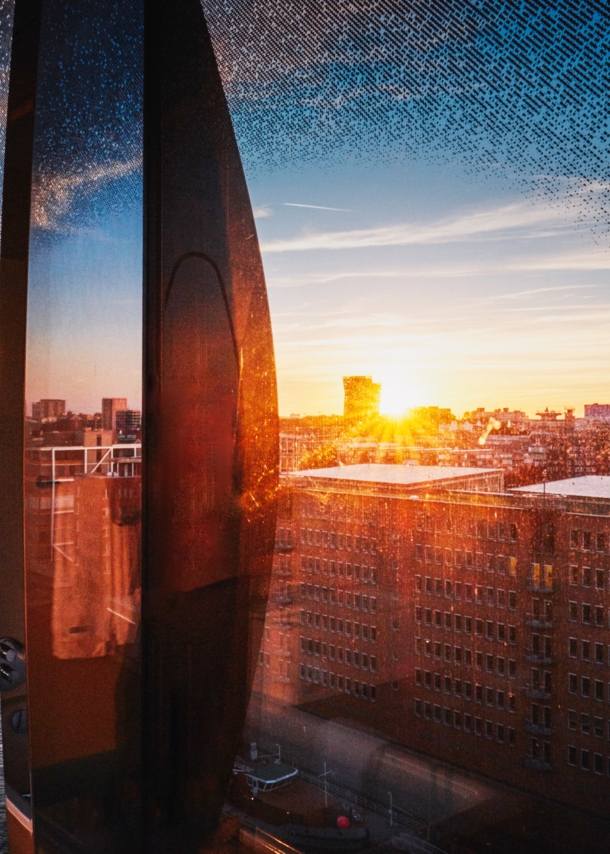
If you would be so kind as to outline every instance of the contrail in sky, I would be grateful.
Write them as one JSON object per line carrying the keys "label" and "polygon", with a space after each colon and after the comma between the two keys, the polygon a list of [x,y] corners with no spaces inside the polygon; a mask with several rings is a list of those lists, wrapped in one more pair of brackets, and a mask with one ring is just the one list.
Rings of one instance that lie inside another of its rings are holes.
{"label": "contrail in sky", "polygon": [[284,203],[285,206],[289,206],[303,208],[307,208],[323,210],[343,212],[354,212],[349,209],[342,209],[331,207],[304,204],[294,203]]}

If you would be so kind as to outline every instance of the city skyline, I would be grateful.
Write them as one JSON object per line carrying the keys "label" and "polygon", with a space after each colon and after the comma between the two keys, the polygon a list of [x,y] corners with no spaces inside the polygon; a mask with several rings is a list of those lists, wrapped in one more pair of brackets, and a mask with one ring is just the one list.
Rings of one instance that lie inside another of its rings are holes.
{"label": "city skyline", "polygon": [[[459,419],[463,419],[478,411],[482,411],[487,414],[501,411],[522,412],[530,421],[545,410],[560,416],[571,410],[577,418],[586,417],[585,408],[595,406],[608,407],[610,403],[605,403],[606,397],[595,401],[586,400],[580,408],[583,412],[579,412],[577,407],[568,406],[555,410],[544,403],[535,406],[530,410],[518,407],[510,407],[502,403],[497,406],[486,405],[481,401],[474,401],[472,405],[462,410],[455,410],[451,407],[444,405],[445,401],[436,401],[429,404],[416,403],[412,406],[401,408],[388,405],[384,409],[384,388],[381,382],[381,400],[379,413],[382,417],[398,420],[408,417],[419,409],[434,408],[450,410],[451,414]],[[69,417],[67,415],[102,414],[101,402],[106,398],[119,399],[126,397],[128,404],[125,408],[129,410],[141,411],[141,405],[131,404],[131,398],[123,394],[109,395],[105,393],[90,391],[89,400],[97,400],[99,405],[95,404],[88,407],[79,407],[71,403],[68,395],[64,394],[63,389],[58,389],[57,394],[44,396],[37,398],[26,398],[26,412],[34,417],[32,407],[42,400],[62,400],[66,403],[65,414],[58,417]],[[344,394],[343,381],[346,377],[341,377],[338,381],[341,385],[341,403],[337,411],[328,413],[302,411],[298,412],[280,413],[280,418],[306,417],[320,415],[343,417],[344,402],[343,398]]]}
{"label": "city skyline", "polygon": [[[576,407],[605,398],[610,360],[608,272],[610,265],[604,207],[608,191],[607,160],[601,134],[603,111],[589,50],[603,41],[593,12],[579,24],[578,51],[571,45],[573,21],[564,15],[551,24],[569,64],[567,81],[549,85],[547,71],[556,73],[560,50],[529,71],[532,95],[546,106],[534,122],[517,87],[508,106],[501,93],[514,85],[515,57],[539,25],[533,12],[527,27],[519,25],[502,50],[492,38],[503,19],[476,19],[465,36],[459,12],[448,11],[438,22],[456,56],[464,59],[462,77],[436,55],[443,42],[420,45],[417,26],[398,19],[404,53],[385,63],[374,50],[379,34],[348,63],[339,47],[333,63],[315,38],[306,61],[290,53],[295,45],[280,39],[286,66],[298,69],[289,82],[277,68],[265,69],[265,91],[259,91],[260,65],[245,57],[223,15],[223,2],[204,3],[250,190],[268,287],[278,373],[280,414],[341,412],[343,375],[372,374],[394,401],[403,387],[406,407],[441,403],[458,412],[480,405],[523,409]],[[102,140],[112,136],[112,148],[82,148],[75,125],[66,124],[65,140],[38,138],[30,267],[27,400],[66,393],[77,409],[91,410],[91,388],[124,383],[123,393],[141,408],[142,274],[141,142],[141,93],[134,89],[124,110],[101,111],[90,117]],[[88,85],[100,88],[99,78],[76,57],[62,84],[66,92],[78,91],[71,83],[89,73]],[[44,69],[41,84],[52,107],[59,91],[56,64]],[[480,57],[493,49],[506,89],[498,88]],[[138,74],[139,48],[134,34],[134,50],[121,56],[125,75]],[[293,11],[280,13],[273,27],[290,27]],[[357,24],[337,10],[346,35]],[[322,97],[330,79],[338,94],[336,100]],[[80,109],[76,96],[65,121]],[[268,110],[269,98],[277,98],[278,110]],[[570,80],[580,87],[575,97]]]}

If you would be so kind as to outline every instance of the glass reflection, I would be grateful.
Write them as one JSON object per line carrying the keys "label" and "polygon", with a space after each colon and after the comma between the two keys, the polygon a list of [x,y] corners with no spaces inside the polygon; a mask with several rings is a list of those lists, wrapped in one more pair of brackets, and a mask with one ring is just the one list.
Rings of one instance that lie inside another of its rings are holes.
{"label": "glass reflection", "polygon": [[139,696],[137,692],[140,623],[141,557],[142,139],[142,7],[140,5],[44,3],[37,96],[27,325],[25,497],[28,699],[32,787],[37,851],[55,851],[60,836],[66,843],[119,851],[134,844],[137,819],[136,778],[139,737]]}

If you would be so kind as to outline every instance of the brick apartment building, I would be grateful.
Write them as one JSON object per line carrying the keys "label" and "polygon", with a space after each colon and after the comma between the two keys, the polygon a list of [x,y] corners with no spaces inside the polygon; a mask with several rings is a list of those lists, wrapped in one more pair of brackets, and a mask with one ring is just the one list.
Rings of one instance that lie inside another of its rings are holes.
{"label": "brick apartment building", "polygon": [[584,809],[604,813],[610,794],[610,477],[585,477],[504,492],[501,471],[462,468],[361,465],[294,473],[290,477],[279,521],[273,582],[257,687],[285,702],[307,707],[322,715],[347,717],[400,743],[480,773]]}

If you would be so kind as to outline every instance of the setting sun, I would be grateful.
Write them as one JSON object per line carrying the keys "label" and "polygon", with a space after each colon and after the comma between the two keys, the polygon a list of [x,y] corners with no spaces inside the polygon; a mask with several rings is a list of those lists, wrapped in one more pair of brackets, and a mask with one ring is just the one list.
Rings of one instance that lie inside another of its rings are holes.
{"label": "setting sun", "polygon": [[416,381],[405,373],[392,373],[381,377],[381,389],[380,412],[385,415],[400,416],[406,413],[410,408],[426,404],[424,391]]}

